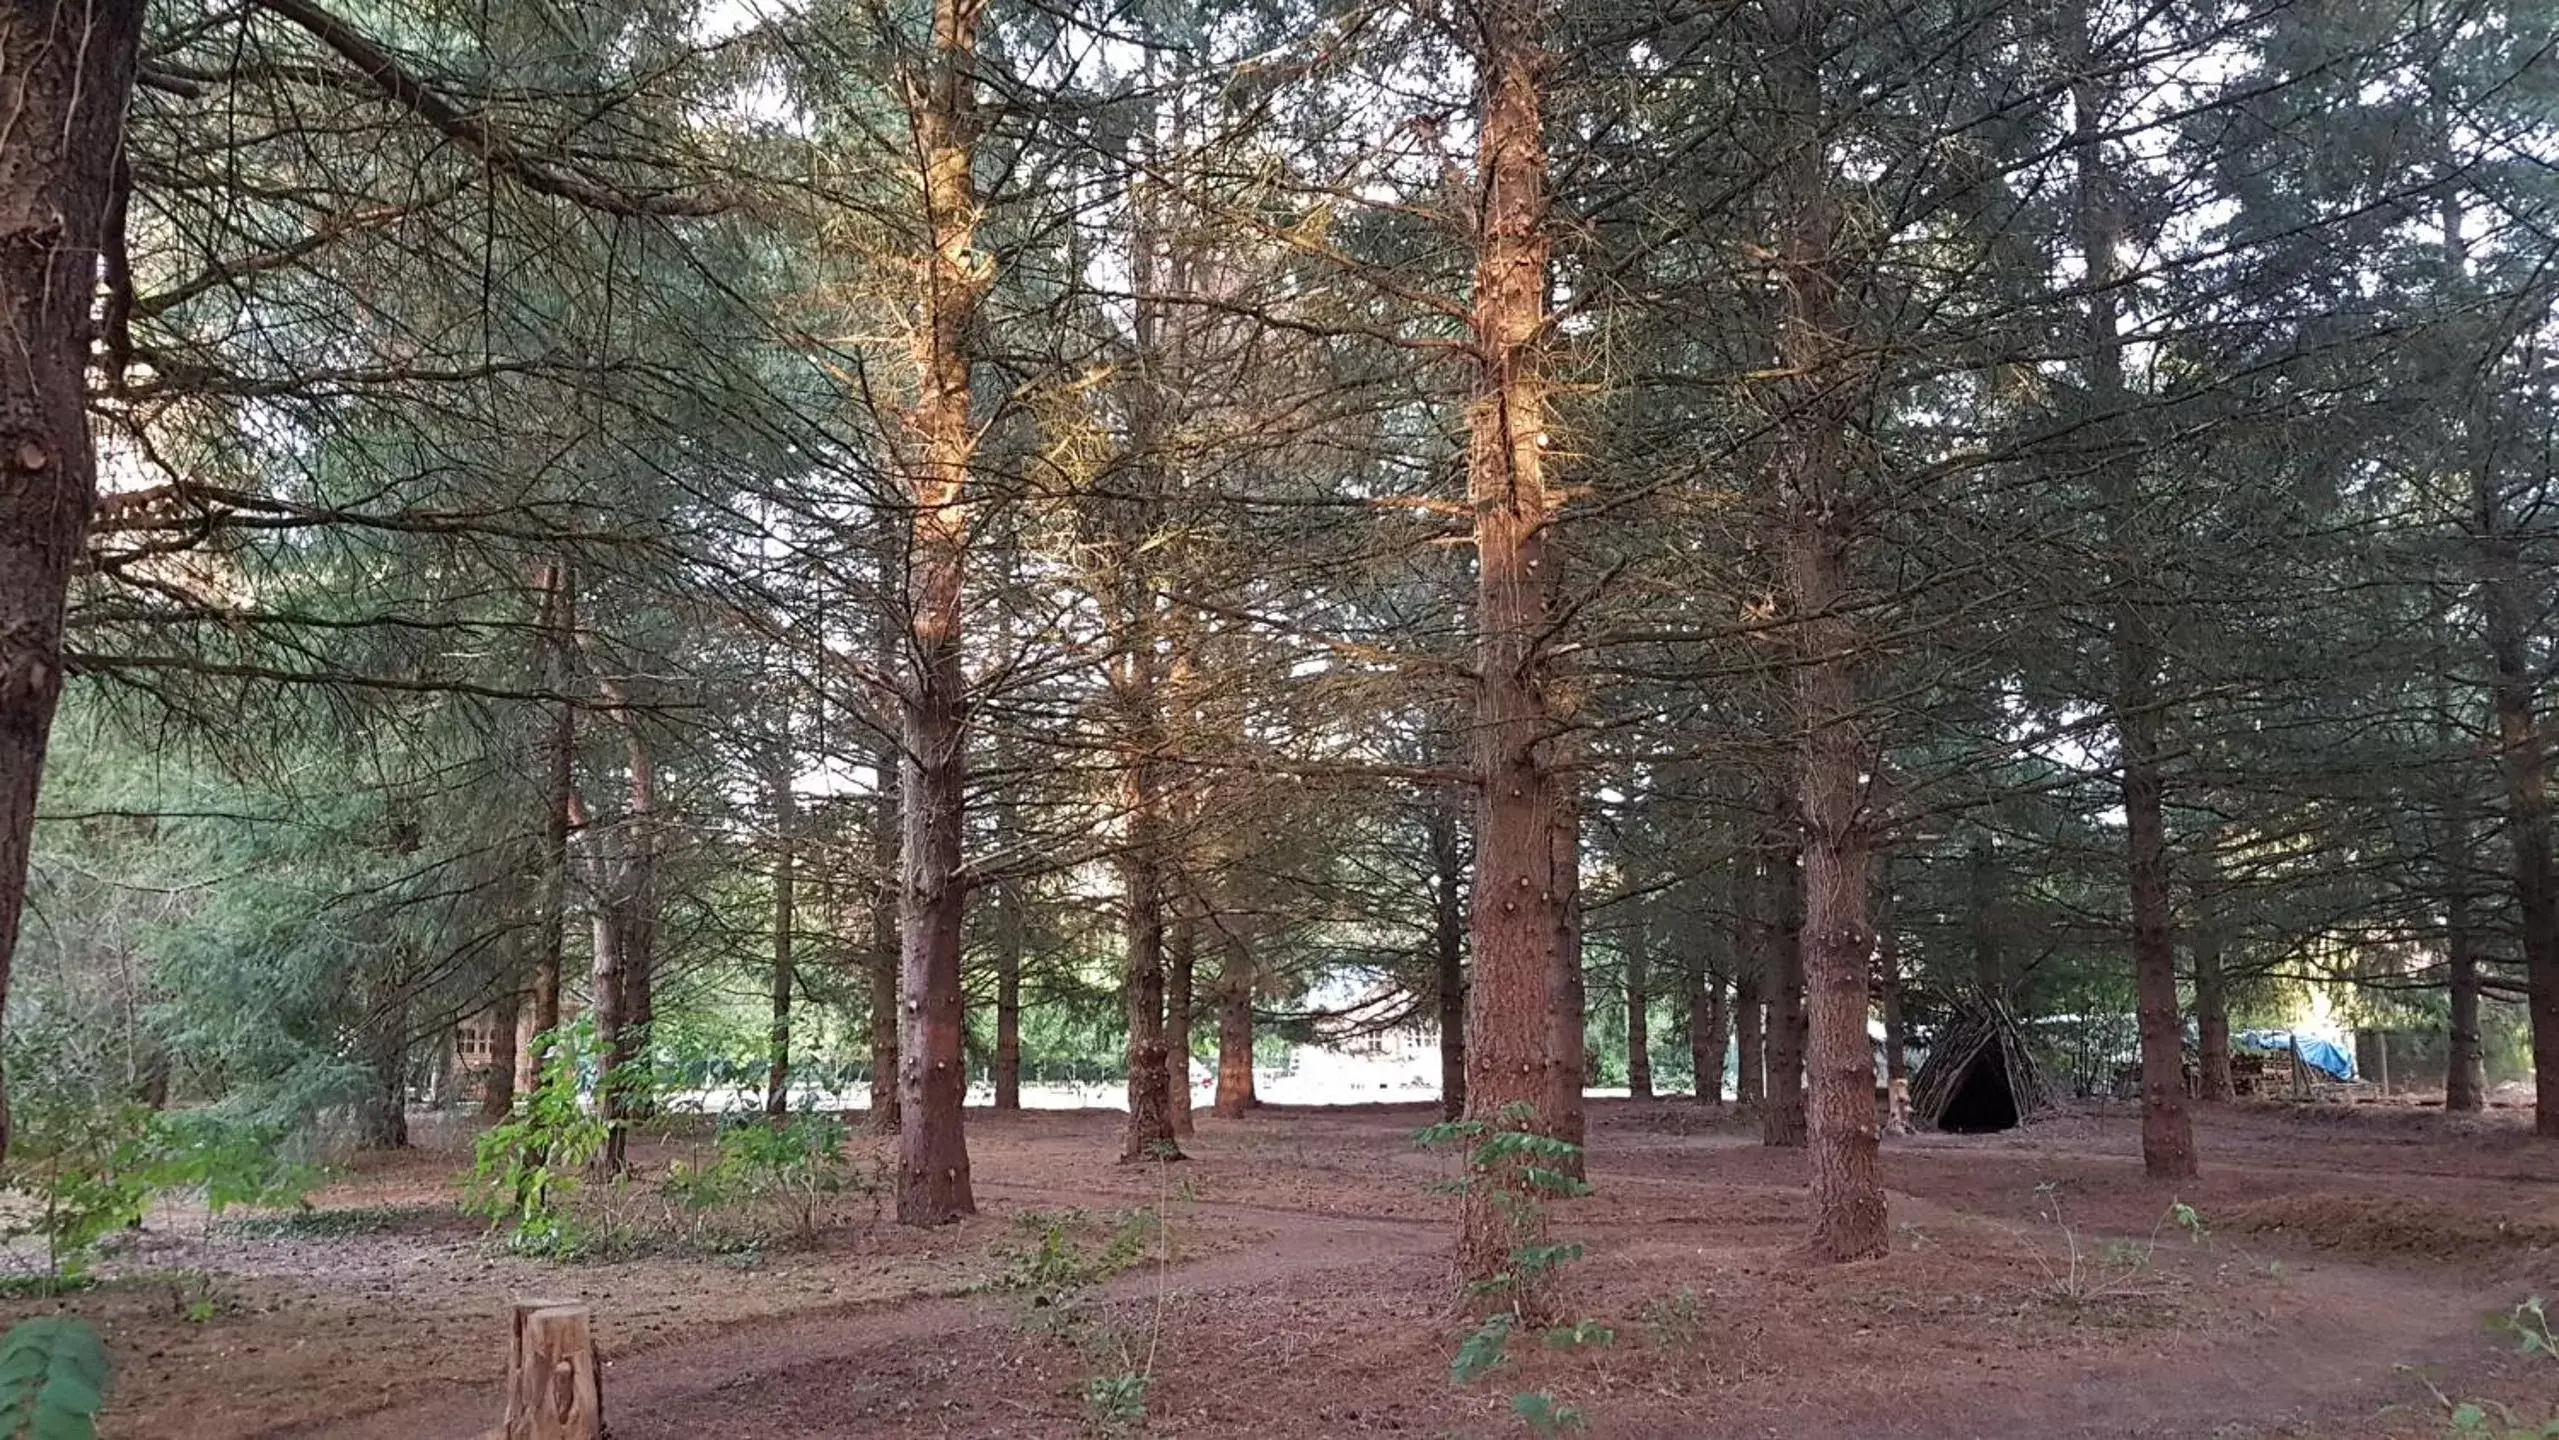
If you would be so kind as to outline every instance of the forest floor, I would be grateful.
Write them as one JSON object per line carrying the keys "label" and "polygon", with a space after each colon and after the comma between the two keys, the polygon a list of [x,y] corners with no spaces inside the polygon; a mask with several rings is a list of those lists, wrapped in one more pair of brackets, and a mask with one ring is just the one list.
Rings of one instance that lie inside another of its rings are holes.
{"label": "forest floor", "polygon": [[[1588,1252],[1561,1272],[1564,1313],[1609,1326],[1608,1342],[1555,1349],[1524,1333],[1501,1368],[1460,1388],[1449,1363],[1473,1323],[1451,1297],[1446,1160],[1413,1147],[1428,1107],[1264,1111],[1238,1122],[1203,1116],[1183,1164],[1115,1164],[1120,1116],[1109,1112],[970,1113],[979,1217],[935,1232],[900,1230],[858,1200],[811,1246],[553,1264],[507,1255],[453,1205],[468,1133],[428,1130],[419,1149],[369,1161],[322,1192],[308,1215],[250,1223],[182,1219],[137,1239],[105,1285],[54,1303],[98,1320],[120,1362],[108,1437],[459,1439],[494,1427],[508,1302],[531,1295],[582,1300],[596,1309],[614,1439],[889,1437],[1528,1435],[1512,1399],[1539,1392],[1580,1411],[1592,1436],[2445,1436],[2457,1402],[2495,1402],[2535,1425],[2559,1413],[2559,1361],[2528,1355],[2494,1323],[2530,1294],[2559,1295],[2559,1172],[2513,1112],[2463,1120],[2412,1107],[2238,1105],[2201,1115],[2202,1180],[2167,1188],[2143,1180],[2130,1107],[2082,1108],[2007,1135],[1887,1140],[1894,1246],[1882,1260],[1821,1268],[1792,1253],[1805,1228],[1802,1153],[1763,1149],[1752,1131],[1675,1100],[1592,1104],[1590,1196],[1558,1207],[1557,1229]],[[643,1175],[695,1143],[679,1136],[639,1147]]]}

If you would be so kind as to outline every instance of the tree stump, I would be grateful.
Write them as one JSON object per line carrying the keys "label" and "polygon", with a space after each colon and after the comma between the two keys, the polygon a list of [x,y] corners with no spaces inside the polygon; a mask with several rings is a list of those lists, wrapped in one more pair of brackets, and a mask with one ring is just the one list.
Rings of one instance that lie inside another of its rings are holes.
{"label": "tree stump", "polygon": [[513,1306],[505,1417],[500,1440],[609,1440],[602,1414],[599,1366],[594,1347],[591,1312],[586,1305],[552,1301],[524,1301]]}

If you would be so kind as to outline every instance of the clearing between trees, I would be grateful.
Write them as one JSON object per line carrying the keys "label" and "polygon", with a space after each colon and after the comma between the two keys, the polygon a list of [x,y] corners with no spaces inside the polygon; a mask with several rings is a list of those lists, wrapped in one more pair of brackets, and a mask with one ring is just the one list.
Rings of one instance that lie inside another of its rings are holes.
{"label": "clearing between trees", "polygon": [[[1890,1139],[1883,1153],[1895,1229],[1887,1257],[1844,1267],[1802,1263],[1805,1157],[1687,1100],[1593,1102],[1589,1197],[1556,1205],[1555,1231],[1587,1254],[1556,1269],[1562,1324],[1465,1385],[1450,1367],[1480,1315],[1450,1302],[1449,1163],[1413,1145],[1429,1106],[1260,1111],[1238,1122],[1203,1116],[1182,1164],[1117,1163],[1112,1111],[973,1115],[981,1214],[950,1228],[900,1228],[848,1191],[807,1244],[638,1246],[618,1257],[557,1264],[504,1253],[453,1202],[461,1136],[422,1124],[417,1150],[374,1157],[298,1216],[258,1221],[157,1220],[125,1249],[106,1284],[59,1303],[97,1321],[125,1366],[101,1434],[131,1437],[467,1437],[496,1425],[506,1304],[532,1294],[591,1302],[604,1355],[606,1416],[618,1440],[697,1437],[1534,1434],[1515,1397],[1542,1394],[1592,1435],[2438,1436],[2454,1432],[2457,1405],[2493,1402],[2536,1424],[2559,1408],[2559,1367],[2492,1325],[2559,1282],[2552,1185],[2519,1114],[2455,1117],[2414,1107],[2204,1107],[2209,1165],[2200,1180],[2165,1187],[2142,1179],[2136,1108],[2080,1105],[2022,1131]],[[673,1121],[634,1140],[635,1195],[705,1144]]]}

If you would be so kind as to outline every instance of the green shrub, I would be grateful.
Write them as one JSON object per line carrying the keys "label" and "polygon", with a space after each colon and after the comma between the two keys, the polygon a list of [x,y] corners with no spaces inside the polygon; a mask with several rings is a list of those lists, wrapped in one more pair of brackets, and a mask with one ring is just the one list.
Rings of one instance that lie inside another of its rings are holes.
{"label": "green shrub", "polygon": [[534,1040],[540,1078],[507,1120],[478,1136],[465,1210],[491,1220],[492,1230],[507,1229],[509,1248],[560,1258],[582,1252],[590,1238],[567,1206],[584,1183],[586,1171],[604,1151],[609,1132],[604,1120],[587,1112],[583,1094],[584,1063],[596,1051],[592,1017],[583,1017],[566,1029],[547,1032]]}

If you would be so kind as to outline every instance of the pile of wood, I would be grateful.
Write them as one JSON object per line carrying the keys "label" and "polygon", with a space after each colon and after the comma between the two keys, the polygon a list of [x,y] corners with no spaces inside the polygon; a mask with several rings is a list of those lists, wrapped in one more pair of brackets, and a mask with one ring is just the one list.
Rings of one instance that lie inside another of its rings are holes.
{"label": "pile of wood", "polygon": [[[2053,1107],[2053,1096],[2028,1045],[2023,1030],[2006,1005],[1993,997],[1967,1002],[1941,1029],[1910,1086],[1910,1119],[1928,1128],[1945,1129],[1950,1108],[1977,1083],[1995,1083],[2003,1087],[2014,1112],[2013,1123],[2023,1123]],[[1995,1067],[1975,1082],[1976,1067]],[[1967,1129],[2005,1128],[2000,1126],[1966,1125]]]}

